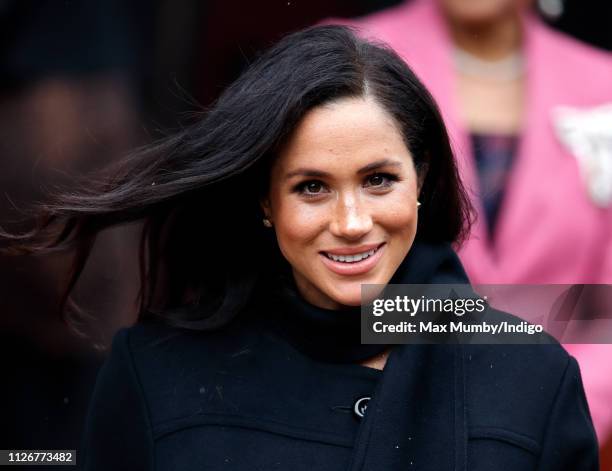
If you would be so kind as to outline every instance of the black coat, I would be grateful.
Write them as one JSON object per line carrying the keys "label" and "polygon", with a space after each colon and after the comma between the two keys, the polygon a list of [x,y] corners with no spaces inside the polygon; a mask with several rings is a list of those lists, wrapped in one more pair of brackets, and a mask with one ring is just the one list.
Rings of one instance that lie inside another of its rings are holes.
{"label": "black coat", "polygon": [[[342,470],[347,468],[361,421],[352,409],[357,399],[371,395],[382,372],[356,364],[334,364],[314,361],[268,329],[255,322],[240,319],[224,330],[211,333],[184,331],[149,322],[119,332],[114,339],[112,353],[101,372],[91,406],[85,441],[85,470],[182,470]],[[401,449],[415,443],[410,456],[415,469],[524,470],[597,470],[597,448],[576,362],[558,345],[438,346],[398,346],[416,365],[427,363],[433,376],[441,367],[439,352],[452,348],[456,364],[449,375],[439,377],[438,388],[445,389],[450,403],[431,403],[433,393],[416,388],[412,398],[415,415],[424,410],[454,410],[452,422],[428,413],[424,421],[445,420],[436,426],[441,441],[451,434],[456,445],[433,457],[428,448],[432,437],[419,443],[419,429],[399,443],[389,436],[389,446]]]}
{"label": "black coat", "polygon": [[[101,372],[91,405],[85,440],[85,470],[97,470],[181,470],[392,471],[410,469],[421,471],[478,470],[596,470],[598,449],[576,363],[559,344],[537,345],[403,345],[394,347],[382,372],[357,364],[382,346],[360,344],[359,312],[326,311],[304,302],[292,285],[292,276],[281,276],[279,283],[260,289],[251,306],[224,329],[209,333],[176,329],[150,321],[117,333],[111,355]],[[416,243],[393,277],[392,283],[468,283],[461,265],[450,246]]]}

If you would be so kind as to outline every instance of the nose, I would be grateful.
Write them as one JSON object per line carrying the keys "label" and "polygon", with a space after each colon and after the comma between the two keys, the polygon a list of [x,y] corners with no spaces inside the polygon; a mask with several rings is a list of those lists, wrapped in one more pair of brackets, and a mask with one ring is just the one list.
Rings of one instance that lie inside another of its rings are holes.
{"label": "nose", "polygon": [[353,241],[360,239],[370,232],[373,226],[372,216],[368,208],[359,199],[356,195],[350,194],[346,194],[339,197],[333,212],[332,219],[330,225],[330,232],[337,237]]}

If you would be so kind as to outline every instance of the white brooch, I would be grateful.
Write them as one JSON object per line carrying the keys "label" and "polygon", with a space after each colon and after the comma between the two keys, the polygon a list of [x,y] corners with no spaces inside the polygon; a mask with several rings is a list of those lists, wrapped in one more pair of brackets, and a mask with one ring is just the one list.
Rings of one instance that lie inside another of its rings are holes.
{"label": "white brooch", "polygon": [[596,107],[588,108],[576,108],[561,106],[553,109],[552,116],[556,132],[561,141],[577,159],[582,177],[590,197],[597,206],[606,207],[612,203],[612,103]]}

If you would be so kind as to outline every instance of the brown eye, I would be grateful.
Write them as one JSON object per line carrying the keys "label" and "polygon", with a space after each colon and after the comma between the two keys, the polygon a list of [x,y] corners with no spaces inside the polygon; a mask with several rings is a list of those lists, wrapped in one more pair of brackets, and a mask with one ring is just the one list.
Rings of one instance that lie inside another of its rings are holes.
{"label": "brown eye", "polygon": [[294,191],[305,196],[317,196],[327,192],[327,189],[323,182],[315,180],[306,181],[301,183],[294,188]]}
{"label": "brown eye", "polygon": [[382,175],[378,174],[376,174],[369,177],[368,182],[369,186],[380,186],[384,184],[385,183],[385,179]]}
{"label": "brown eye", "polygon": [[382,188],[391,187],[392,183],[398,180],[397,176],[389,174],[381,173],[375,173],[366,178],[365,186],[373,188]]}
{"label": "brown eye", "polygon": [[320,182],[308,182],[305,186],[306,193],[307,192],[313,194],[320,193],[322,190],[322,186]]}

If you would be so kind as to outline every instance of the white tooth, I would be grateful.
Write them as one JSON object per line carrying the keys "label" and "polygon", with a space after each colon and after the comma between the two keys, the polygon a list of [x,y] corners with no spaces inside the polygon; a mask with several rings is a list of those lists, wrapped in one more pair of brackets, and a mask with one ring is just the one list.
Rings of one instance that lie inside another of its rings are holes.
{"label": "white tooth", "polygon": [[331,260],[338,261],[348,263],[358,262],[373,255],[378,249],[372,249],[372,250],[358,254],[348,255],[336,255],[329,253],[327,255]]}

